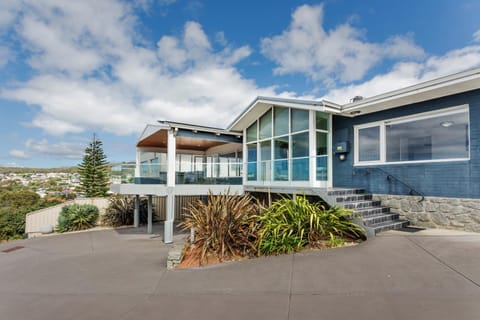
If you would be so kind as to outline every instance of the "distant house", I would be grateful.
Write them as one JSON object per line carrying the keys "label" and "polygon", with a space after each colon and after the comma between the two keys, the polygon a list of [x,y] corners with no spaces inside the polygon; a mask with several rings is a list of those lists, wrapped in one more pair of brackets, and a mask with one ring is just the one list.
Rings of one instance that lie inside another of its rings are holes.
{"label": "distant house", "polygon": [[114,184],[111,191],[123,194],[161,196],[166,211],[165,242],[171,241],[174,216],[181,196],[203,196],[209,191],[222,193],[228,186],[232,191],[241,192],[292,194],[307,194],[320,197],[330,205],[340,205],[357,210],[364,216],[364,224],[376,232],[404,227],[407,223],[421,226],[455,228],[480,232],[480,68],[447,76],[368,98],[354,97],[350,103],[342,105],[323,100],[319,101],[258,97],[225,129],[163,121],[147,126],[137,142],[137,156],[134,174],[134,183]]}

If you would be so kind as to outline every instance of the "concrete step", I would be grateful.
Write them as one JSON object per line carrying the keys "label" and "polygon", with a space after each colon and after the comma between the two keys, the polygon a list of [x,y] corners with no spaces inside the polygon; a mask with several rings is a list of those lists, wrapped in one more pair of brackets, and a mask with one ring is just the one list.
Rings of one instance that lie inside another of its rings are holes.
{"label": "concrete step", "polygon": [[381,223],[390,222],[394,222],[399,221],[399,214],[395,213],[390,213],[388,214],[383,214],[373,215],[363,219],[365,225],[368,226],[376,225]]}
{"label": "concrete step", "polygon": [[361,194],[359,195],[346,195],[338,196],[336,197],[336,201],[337,203],[354,202],[359,201],[372,200],[372,195],[368,194]]}
{"label": "concrete step", "polygon": [[327,191],[327,194],[330,196],[352,195],[359,194],[364,194],[366,190],[362,189],[355,189],[339,188],[335,188]]}
{"label": "concrete step", "polygon": [[368,227],[374,228],[375,234],[377,234],[384,231],[401,229],[408,226],[409,222],[405,220],[398,220],[394,222],[386,222],[375,224]]}
{"label": "concrete step", "polygon": [[343,203],[344,208],[351,209],[359,209],[373,207],[380,206],[381,202],[379,201],[365,200],[367,201],[363,201],[347,202]]}
{"label": "concrete step", "polygon": [[373,215],[383,214],[387,214],[390,213],[390,208],[388,207],[377,206],[373,207],[370,207],[358,209],[355,211],[364,217],[366,218]]}

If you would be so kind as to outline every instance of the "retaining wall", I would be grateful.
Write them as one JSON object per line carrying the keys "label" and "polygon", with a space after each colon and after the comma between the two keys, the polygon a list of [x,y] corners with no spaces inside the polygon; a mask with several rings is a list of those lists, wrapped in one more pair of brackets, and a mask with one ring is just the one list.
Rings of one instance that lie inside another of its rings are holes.
{"label": "retaining wall", "polygon": [[372,199],[381,201],[383,206],[390,207],[392,212],[399,213],[401,217],[409,221],[411,225],[420,227],[435,228],[452,229],[476,232],[480,232],[480,199],[456,198],[432,197],[426,197],[420,203],[421,197],[417,196],[374,194]]}

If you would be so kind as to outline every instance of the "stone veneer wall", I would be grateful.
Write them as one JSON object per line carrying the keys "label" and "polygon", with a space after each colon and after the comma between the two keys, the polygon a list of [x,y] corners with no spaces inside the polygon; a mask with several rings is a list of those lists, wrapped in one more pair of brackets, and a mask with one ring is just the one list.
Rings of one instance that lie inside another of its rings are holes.
{"label": "stone veneer wall", "polygon": [[374,194],[373,200],[381,201],[383,206],[390,207],[392,212],[398,213],[403,218],[409,221],[411,225],[420,227],[435,228],[454,229],[467,231],[480,232],[480,199],[453,198],[433,197],[425,197],[424,201],[420,202],[421,197],[417,196]]}

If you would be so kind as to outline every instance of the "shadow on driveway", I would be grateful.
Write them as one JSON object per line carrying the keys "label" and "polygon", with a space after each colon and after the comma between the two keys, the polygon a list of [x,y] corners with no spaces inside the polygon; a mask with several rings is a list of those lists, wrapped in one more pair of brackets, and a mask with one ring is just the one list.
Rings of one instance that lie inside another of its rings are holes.
{"label": "shadow on driveway", "polygon": [[[154,235],[147,235],[140,229],[123,229],[86,232],[24,240],[0,246],[1,250],[18,245],[25,248],[0,254],[0,319],[7,319],[410,319],[462,319],[469,320],[480,319],[480,234],[448,235],[385,234],[358,246],[319,251],[315,250],[275,257],[267,257],[195,269],[166,271],[166,254],[171,246],[162,243],[162,225],[154,227]],[[180,240],[185,236],[178,232],[175,239]]]}

